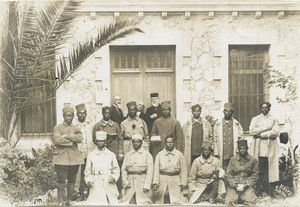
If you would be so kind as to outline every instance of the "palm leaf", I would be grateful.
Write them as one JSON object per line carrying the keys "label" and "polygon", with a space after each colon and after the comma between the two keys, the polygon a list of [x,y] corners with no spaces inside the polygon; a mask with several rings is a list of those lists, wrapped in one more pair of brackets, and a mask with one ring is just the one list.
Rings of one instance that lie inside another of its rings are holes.
{"label": "palm leaf", "polygon": [[105,45],[115,40],[126,36],[132,34],[139,32],[144,32],[137,27],[138,21],[134,19],[130,19],[125,17],[126,18],[115,19],[110,23],[102,27],[99,31],[96,37],[91,37],[85,44],[80,44],[73,48],[69,54],[69,62],[65,63],[64,57],[60,57],[60,66],[61,64],[60,72],[61,76],[59,78],[57,88],[73,73],[78,70],[81,64],[91,55]]}

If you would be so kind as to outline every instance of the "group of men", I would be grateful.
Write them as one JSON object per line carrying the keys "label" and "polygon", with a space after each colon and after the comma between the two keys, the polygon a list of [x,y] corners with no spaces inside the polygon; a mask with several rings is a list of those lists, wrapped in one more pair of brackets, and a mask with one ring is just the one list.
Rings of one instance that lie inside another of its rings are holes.
{"label": "group of men", "polygon": [[[208,203],[223,202],[227,205],[234,205],[241,202],[245,204],[255,204],[258,195],[273,194],[275,182],[279,180],[277,138],[279,129],[277,121],[269,113],[271,105],[268,101],[261,104],[261,114],[253,118],[250,125],[250,135],[254,136],[248,154],[248,144],[244,137],[242,125],[233,116],[234,109],[232,103],[226,103],[223,110],[224,118],[218,121],[213,128],[206,119],[201,117],[202,107],[198,104],[191,106],[192,115],[190,119],[181,126],[178,120],[171,116],[171,105],[170,101],[159,102],[158,93],[152,93],[151,97],[152,105],[143,114],[143,104],[132,101],[127,103],[128,115],[124,117],[119,96],[115,96],[111,107],[107,106],[102,108],[102,119],[91,127],[86,119],[87,111],[84,104],[76,105],[77,119],[73,123],[74,109],[68,105],[63,108],[64,123],[55,126],[53,140],[56,147],[54,152],[53,163],[58,176],[58,189],[59,205],[71,205],[72,196],[74,191],[77,172],[80,166],[81,178],[79,191],[81,196],[90,204],[115,204],[119,203],[128,204],[160,204],[169,203],[173,204],[196,203],[203,201],[210,201]],[[89,190],[88,197],[84,198],[84,189]],[[257,194],[253,189],[257,185]]]}

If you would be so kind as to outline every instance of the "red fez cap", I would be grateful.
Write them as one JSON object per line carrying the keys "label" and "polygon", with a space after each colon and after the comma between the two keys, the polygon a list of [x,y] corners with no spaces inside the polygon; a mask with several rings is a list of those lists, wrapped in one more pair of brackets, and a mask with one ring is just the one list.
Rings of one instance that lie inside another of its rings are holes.
{"label": "red fez cap", "polygon": [[64,108],[62,110],[63,114],[69,112],[73,113],[74,115],[74,108],[68,105],[64,106]]}
{"label": "red fez cap", "polygon": [[136,102],[134,101],[130,101],[132,102],[128,102],[126,105],[128,109],[129,108],[132,106],[137,106]]}
{"label": "red fez cap", "polygon": [[171,108],[171,101],[163,101],[161,104],[162,108]]}
{"label": "red fez cap", "polygon": [[247,140],[245,139],[241,139],[243,140],[238,140],[237,143],[238,147],[248,147]]}
{"label": "red fez cap", "polygon": [[151,98],[158,97],[159,94],[157,93],[151,93],[150,96]]}
{"label": "red fez cap", "polygon": [[230,103],[225,103],[224,106],[224,111],[226,109],[230,110],[234,110],[233,104],[229,102]]}
{"label": "red fez cap", "polygon": [[76,108],[77,112],[81,111],[85,111],[86,109],[85,104],[83,103],[81,104],[79,104],[74,107]]}
{"label": "red fez cap", "polygon": [[197,108],[199,107],[201,111],[202,107],[198,104],[196,104],[191,107],[192,111],[193,111]]}
{"label": "red fez cap", "polygon": [[202,149],[204,147],[208,147],[212,149],[212,143],[208,141],[203,141],[202,144]]}

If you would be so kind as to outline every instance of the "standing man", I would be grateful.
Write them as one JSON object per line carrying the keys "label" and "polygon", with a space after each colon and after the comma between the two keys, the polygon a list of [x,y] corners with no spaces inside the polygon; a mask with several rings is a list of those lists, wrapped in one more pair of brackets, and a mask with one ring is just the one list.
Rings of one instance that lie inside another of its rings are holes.
{"label": "standing man", "polygon": [[153,197],[155,204],[165,204],[165,196],[168,191],[169,199],[171,204],[181,204],[185,203],[185,199],[183,193],[183,192],[187,187],[187,170],[186,161],[184,155],[179,151],[175,147],[175,139],[168,136],[165,140],[165,148],[157,154],[155,161],[154,171],[153,186]]}
{"label": "standing man", "polygon": [[111,107],[111,117],[112,121],[116,122],[120,125],[121,123],[124,119],[123,112],[121,108],[121,100],[120,96],[117,95],[113,97],[113,103]]}
{"label": "standing man", "polygon": [[279,134],[279,130],[278,121],[273,117],[269,113],[271,106],[270,102],[265,102],[259,105],[262,113],[252,119],[249,127],[250,135],[253,135],[253,139],[251,147],[251,155],[258,159],[259,167],[259,175],[258,188],[257,190],[260,197],[264,192],[271,195],[273,198],[274,194],[275,182],[279,181],[279,148],[277,138]]}
{"label": "standing man", "polygon": [[[137,116],[146,122],[147,125],[147,118],[145,113],[144,112],[144,103],[142,102],[137,102]],[[148,129],[149,131],[149,128]]]}
{"label": "standing man", "polygon": [[242,138],[243,138],[243,129],[241,125],[237,120],[232,117],[234,112],[233,104],[229,103],[225,103],[223,112],[224,114],[224,118],[220,121],[217,122],[214,129],[214,155],[216,155],[220,158],[221,165],[225,171],[226,171],[230,158],[231,158],[236,155],[237,149],[237,141]]}
{"label": "standing man", "polygon": [[170,137],[174,137],[175,139],[175,148],[182,152],[183,152],[184,148],[183,134],[181,126],[178,120],[177,120],[171,116],[171,102],[169,101],[165,101],[163,102],[162,103],[162,117],[161,117],[154,121],[151,136],[160,136],[160,140],[158,141],[151,141],[151,143],[150,147],[151,153],[154,159],[158,153],[159,152],[164,149],[165,145],[165,138]]}
{"label": "standing man", "polygon": [[120,175],[120,170],[119,166],[117,162],[116,155],[105,147],[106,144],[107,134],[105,131],[97,131],[94,140],[95,145],[97,146],[93,151],[88,154],[86,168],[84,172],[85,174],[85,179],[87,184],[90,188],[90,192],[86,202],[89,204],[97,205],[106,204],[118,204],[118,197],[119,193],[117,188],[116,183]]}
{"label": "standing man", "polygon": [[80,173],[80,182],[79,193],[80,197],[79,200],[82,201],[86,199],[86,194],[83,192],[88,192],[88,190],[86,184],[84,180],[84,172],[88,153],[92,151],[94,147],[93,144],[92,131],[92,127],[90,122],[86,119],[87,113],[86,107],[84,103],[75,106],[77,113],[76,112],[77,118],[74,122],[74,125],[78,126],[81,130],[83,139],[82,138],[82,142],[78,144],[78,146],[79,150],[83,153],[84,159],[84,165],[83,163],[80,167],[79,175]]}
{"label": "standing man", "polygon": [[[73,125],[72,121],[74,117],[74,109],[67,105],[62,109],[64,119],[64,123],[54,126],[53,141],[55,148],[53,154],[53,158],[52,162],[55,166],[55,169],[58,176],[58,196],[59,206],[67,205],[68,206],[72,206],[71,201],[75,186],[76,179],[76,175],[78,171],[79,165],[84,164],[83,154],[78,150],[78,145],[82,140],[82,134],[79,127]],[[65,184],[67,180],[67,197],[65,194]]]}
{"label": "standing man", "polygon": [[147,107],[146,114],[147,120],[146,122],[148,127],[149,133],[150,134],[151,134],[152,128],[154,121],[162,116],[162,110],[161,105],[159,99],[159,94],[157,93],[150,93],[151,101],[152,106],[148,108]]}
{"label": "standing man", "polygon": [[205,141],[209,141],[207,142],[213,143],[213,138],[212,129],[210,124],[205,118],[201,118],[200,116],[202,107],[198,104],[191,106],[192,114],[192,118],[182,125],[184,126],[182,127],[185,144],[184,154],[187,160],[188,169],[190,169],[191,165],[195,159],[201,155],[202,153],[202,143]]}
{"label": "standing man", "polygon": [[238,150],[238,154],[231,158],[228,166],[226,174],[226,178],[228,183],[227,189],[227,193],[225,199],[225,205],[230,206],[228,205],[233,205],[237,204],[240,199],[244,204],[256,205],[255,204],[257,198],[254,191],[253,187],[256,183],[258,178],[258,164],[256,159],[248,154],[248,149],[247,140],[237,140]]}
{"label": "standing man", "polygon": [[96,136],[96,132],[99,131],[105,131],[107,134],[106,145],[107,149],[113,152],[119,160],[123,160],[124,155],[123,148],[123,142],[119,125],[115,122],[111,120],[111,110],[109,106],[104,106],[102,109],[102,114],[103,118],[93,126],[93,137],[95,140]]}
{"label": "standing man", "polygon": [[151,194],[152,195],[151,191],[151,187],[153,175],[153,159],[150,153],[142,147],[143,138],[141,134],[134,134],[132,137],[133,150],[126,154],[124,160],[122,167],[122,182],[124,190],[125,191],[124,196],[121,201],[122,204],[152,204]]}
{"label": "standing man", "polygon": [[202,145],[202,152],[201,156],[196,159],[192,164],[191,170],[189,174],[189,189],[192,193],[189,201],[192,203],[198,203],[203,200],[207,200],[208,198],[210,204],[215,203],[215,199],[218,194],[218,188],[219,182],[224,182],[219,179],[220,174],[221,170],[223,173],[223,169],[220,166],[219,159],[211,155],[213,151],[211,142],[205,140]]}
{"label": "standing man", "polygon": [[132,143],[131,139],[132,139],[133,134],[139,134],[144,138],[143,142],[143,146],[145,149],[149,149],[149,138],[147,126],[145,122],[140,118],[137,115],[137,106],[136,102],[132,101],[132,102],[127,103],[128,112],[128,116],[121,124],[121,134],[123,141],[123,147],[125,156],[129,151],[133,149]]}

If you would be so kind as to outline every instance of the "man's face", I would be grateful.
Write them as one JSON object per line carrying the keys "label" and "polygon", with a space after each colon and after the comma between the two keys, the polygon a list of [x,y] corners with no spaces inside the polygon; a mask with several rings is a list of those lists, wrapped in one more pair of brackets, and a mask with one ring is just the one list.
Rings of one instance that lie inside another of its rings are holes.
{"label": "man's face", "polygon": [[86,110],[82,110],[77,112],[78,121],[80,122],[84,122],[87,115]]}
{"label": "man's face", "polygon": [[200,107],[198,107],[192,111],[193,117],[195,119],[199,119],[200,115],[201,115],[201,111]]}
{"label": "man's face", "polygon": [[134,150],[136,150],[136,151],[140,149],[142,145],[142,140],[137,139],[133,139],[132,142]]}
{"label": "man's face", "polygon": [[141,103],[137,103],[137,111],[141,111],[139,112],[143,111],[144,107],[145,106]]}
{"label": "man's face", "polygon": [[128,113],[129,117],[134,118],[136,115],[137,111],[137,107],[135,106],[130,106],[128,109]]}
{"label": "man's face", "polygon": [[172,138],[167,138],[165,144],[165,146],[168,151],[172,151],[173,150],[175,146],[174,145],[174,139]]}
{"label": "man's face", "polygon": [[109,109],[106,110],[102,113],[103,117],[104,120],[107,121],[110,119],[111,114]]}
{"label": "man's face", "polygon": [[203,149],[203,153],[202,154],[203,158],[208,159],[210,156],[212,152],[210,147],[206,146],[201,149]]}
{"label": "man's face", "polygon": [[233,114],[233,110],[228,109],[224,109],[223,114],[224,112],[224,118],[227,120],[231,119]]}
{"label": "man's face", "polygon": [[170,115],[171,109],[167,107],[166,107],[162,109],[162,116],[165,117],[169,117]]}
{"label": "man's face", "polygon": [[248,147],[244,146],[240,146],[242,147],[238,147],[239,154],[242,158],[243,157],[247,155]]}
{"label": "man's face", "polygon": [[267,104],[263,104],[261,108],[261,112],[265,115],[269,113],[270,109],[270,106],[269,108]]}
{"label": "man's face", "polygon": [[121,100],[120,96],[115,96],[114,99],[114,104],[118,105],[119,107],[121,104]]}
{"label": "man's face", "polygon": [[99,149],[103,149],[104,148],[106,144],[106,140],[102,140],[100,141],[96,141],[95,143]]}
{"label": "man's face", "polygon": [[151,100],[152,106],[157,107],[159,103],[159,98],[157,97],[152,97]]}
{"label": "man's face", "polygon": [[63,118],[64,116],[64,120],[68,125],[71,124],[74,117],[74,114],[71,112],[66,112],[65,114],[64,112]]}

